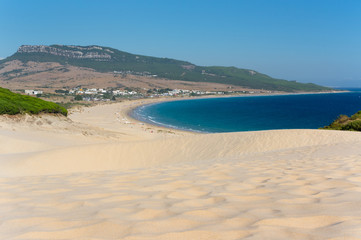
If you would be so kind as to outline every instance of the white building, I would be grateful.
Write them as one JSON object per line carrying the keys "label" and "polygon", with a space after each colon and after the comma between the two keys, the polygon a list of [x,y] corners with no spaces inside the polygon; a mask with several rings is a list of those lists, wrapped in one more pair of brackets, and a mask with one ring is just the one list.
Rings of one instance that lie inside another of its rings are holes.
{"label": "white building", "polygon": [[25,94],[29,95],[33,95],[34,90],[25,90]]}
{"label": "white building", "polygon": [[25,90],[25,94],[30,95],[44,94],[43,93],[43,91],[39,90]]}

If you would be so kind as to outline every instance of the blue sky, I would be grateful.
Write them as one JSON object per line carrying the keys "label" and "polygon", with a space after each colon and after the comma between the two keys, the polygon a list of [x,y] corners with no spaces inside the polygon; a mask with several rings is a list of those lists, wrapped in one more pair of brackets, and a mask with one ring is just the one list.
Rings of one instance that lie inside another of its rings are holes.
{"label": "blue sky", "polygon": [[4,58],[13,54],[21,44],[41,44],[102,45],[133,53],[161,57],[166,57],[189,61],[198,65],[210,65],[233,66],[256,70],[274,77],[303,82],[312,82],[329,86],[350,86],[361,87],[361,1],[357,0],[236,0],[173,1],[169,0],[21,0],[0,0],[0,57]]}

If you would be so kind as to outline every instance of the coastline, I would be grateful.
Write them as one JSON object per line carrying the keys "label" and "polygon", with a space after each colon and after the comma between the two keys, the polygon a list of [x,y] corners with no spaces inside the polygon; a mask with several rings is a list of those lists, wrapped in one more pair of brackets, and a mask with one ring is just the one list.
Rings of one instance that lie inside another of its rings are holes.
{"label": "coastline", "polygon": [[142,101],[131,107],[124,112],[126,116],[136,122],[141,123],[147,124],[149,126],[158,127],[160,128],[183,132],[189,132],[197,134],[208,134],[209,132],[200,131],[188,129],[183,129],[175,127],[168,126],[164,124],[159,123],[159,124],[149,121],[139,119],[135,117],[132,113],[133,113],[135,109],[144,106],[151,105],[161,103],[178,101],[197,100],[213,98],[227,98],[250,97],[254,97],[281,96],[304,95],[324,94],[328,94],[347,93],[351,91],[343,91],[321,92],[310,92],[288,93],[276,93],[254,94],[250,94],[228,95],[211,95],[196,97],[174,97],[170,98],[170,97],[151,98],[147,98],[139,100],[134,101]]}
{"label": "coastline", "polygon": [[124,115],[125,115],[130,119],[135,122],[139,124],[143,124],[148,127],[155,127],[165,131],[167,130],[174,131],[178,133],[186,133],[201,134],[201,132],[189,131],[184,130],[175,128],[168,127],[163,125],[159,125],[151,123],[152,122],[143,121],[133,116],[133,112],[136,108],[149,105],[161,103],[166,102],[188,100],[188,99],[179,98],[170,100],[171,99],[163,98],[158,98],[156,99],[144,99],[138,103],[128,108],[124,109]]}

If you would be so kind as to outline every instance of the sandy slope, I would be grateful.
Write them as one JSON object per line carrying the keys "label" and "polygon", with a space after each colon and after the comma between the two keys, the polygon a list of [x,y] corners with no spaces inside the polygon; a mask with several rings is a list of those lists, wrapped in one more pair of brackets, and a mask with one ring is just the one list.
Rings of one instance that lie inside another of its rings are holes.
{"label": "sandy slope", "polygon": [[361,239],[361,133],[312,130],[290,130],[202,135],[182,132],[144,125],[129,118],[125,114],[128,108],[142,102],[124,102],[126,103],[99,106],[72,113],[69,120],[47,116],[13,120],[2,118],[0,124],[0,239]]}

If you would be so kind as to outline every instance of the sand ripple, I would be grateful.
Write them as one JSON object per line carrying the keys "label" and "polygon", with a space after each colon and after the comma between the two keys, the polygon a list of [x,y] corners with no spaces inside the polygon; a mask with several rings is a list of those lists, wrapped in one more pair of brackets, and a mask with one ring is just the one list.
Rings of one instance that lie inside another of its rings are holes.
{"label": "sand ripple", "polygon": [[[240,159],[232,159],[215,161],[211,164],[202,162],[178,164],[142,169],[132,172],[113,171],[44,176],[0,178],[0,235],[2,239],[241,239],[328,239],[331,235],[334,239],[361,238],[361,178],[356,171],[361,170],[361,162],[355,163],[354,159],[342,156],[311,158],[311,153],[316,150],[311,147],[305,150],[296,158],[285,163],[282,159],[288,152],[276,152],[262,156],[258,154]],[[320,160],[324,166],[329,164],[336,167],[320,168]],[[339,170],[349,167],[350,171]],[[280,169],[276,175],[274,169]]]}

